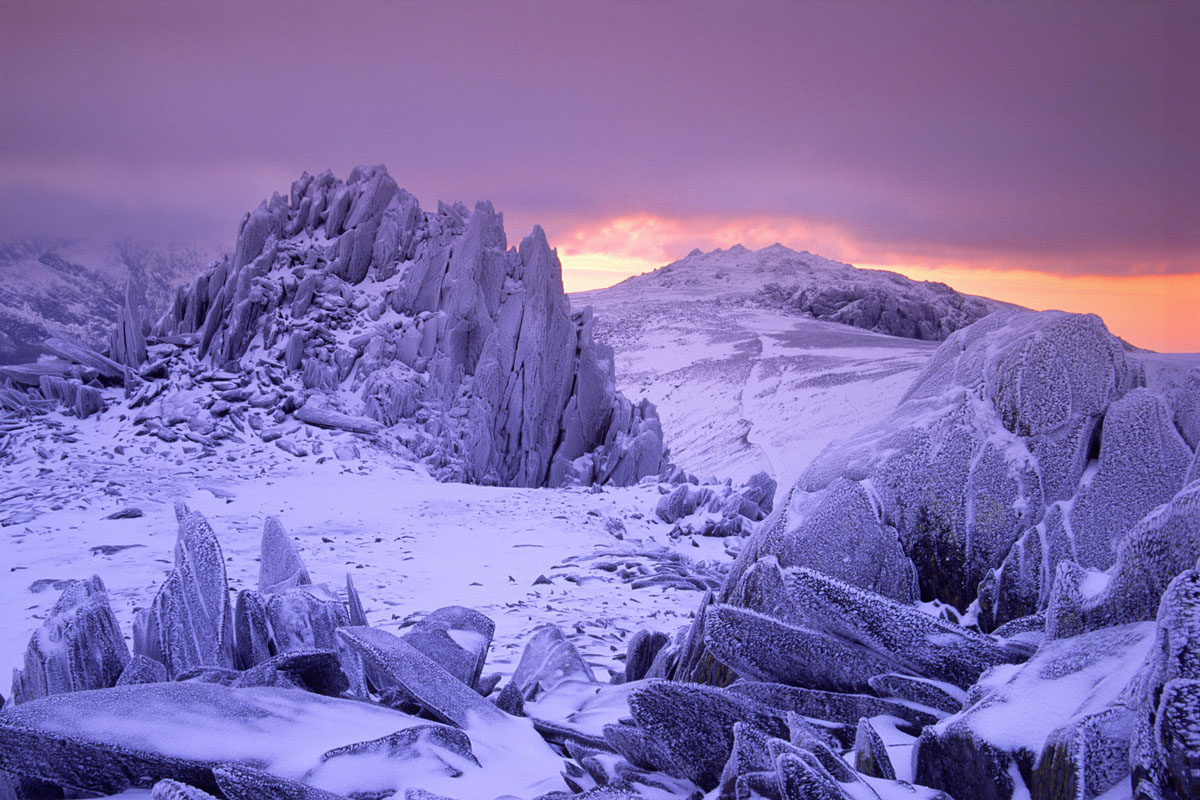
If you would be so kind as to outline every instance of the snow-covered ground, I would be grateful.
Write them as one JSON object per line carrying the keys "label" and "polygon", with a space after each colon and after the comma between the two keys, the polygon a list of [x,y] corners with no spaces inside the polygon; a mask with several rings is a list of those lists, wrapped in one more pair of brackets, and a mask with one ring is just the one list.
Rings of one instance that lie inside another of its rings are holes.
{"label": "snow-covered ground", "polygon": [[[667,552],[679,552],[696,562],[729,563],[720,539],[686,538],[674,543],[652,512],[660,494],[655,486],[614,489],[511,489],[436,482],[419,469],[364,447],[362,460],[298,459],[269,444],[225,445],[212,457],[198,458],[201,449],[129,435],[114,412],[84,421],[52,414],[17,434],[18,461],[5,469],[0,503],[0,670],[18,666],[29,636],[59,597],[52,581],[98,575],[104,580],[123,631],[129,636],[134,609],[147,606],[170,569],[177,528],[173,504],[179,500],[205,515],[220,538],[232,589],[256,587],[259,547],[265,517],[277,515],[297,542],[314,581],[342,586],[350,572],[373,625],[394,630],[410,618],[452,603],[474,607],[498,624],[487,668],[502,672],[513,669],[529,632],[542,623],[558,624],[595,668],[610,668],[631,633],[644,626],[672,633],[696,610],[701,592],[651,586],[634,590],[616,573],[596,568],[595,555],[628,556],[651,574]],[[103,517],[131,506],[145,516],[108,520]],[[335,439],[353,440],[352,434],[326,434]],[[541,575],[552,582],[533,585]]]}
{"label": "snow-covered ground", "polygon": [[764,469],[786,488],[829,441],[848,435],[890,412],[934,351],[938,343],[896,337],[811,318],[747,301],[756,289],[787,276],[787,266],[764,266],[739,256],[750,251],[732,249],[724,269],[708,264],[690,265],[688,259],[657,272],[605,289],[572,295],[574,306],[592,305],[597,317],[597,336],[615,350],[618,388],[629,396],[647,396],[658,408],[673,461],[698,474],[741,479]]}

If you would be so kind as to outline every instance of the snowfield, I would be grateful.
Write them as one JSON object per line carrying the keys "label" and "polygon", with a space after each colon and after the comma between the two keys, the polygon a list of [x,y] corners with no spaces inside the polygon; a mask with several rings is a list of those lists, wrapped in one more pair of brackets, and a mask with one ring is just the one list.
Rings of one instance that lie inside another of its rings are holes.
{"label": "snowfield", "polygon": [[[236,452],[230,445],[208,459],[153,439],[153,453],[141,453],[147,437],[124,437],[116,416],[85,422],[55,414],[18,435],[27,456],[6,468],[0,515],[4,570],[0,574],[0,669],[17,668],[30,634],[58,599],[57,582],[100,574],[127,639],[135,608],[147,607],[170,568],[177,527],[173,505],[177,500],[204,514],[220,538],[233,588],[255,587],[264,519],[276,515],[294,538],[314,580],[341,587],[350,573],[372,624],[391,630],[441,606],[464,605],[482,610],[498,623],[488,666],[502,672],[514,667],[529,632],[547,622],[563,628],[598,672],[613,667],[630,634],[643,626],[672,633],[695,612],[700,592],[654,586],[633,590],[615,574],[594,568],[595,556],[625,554],[651,568],[659,561],[651,554],[661,547],[699,561],[729,564],[720,540],[695,536],[674,543],[652,511],[659,497],[657,486],[610,489],[517,489],[436,482],[421,469],[363,448],[365,457],[354,461],[295,459],[271,444],[258,443]],[[107,520],[103,518],[127,508],[141,509],[142,517]],[[619,540],[604,525],[607,519],[620,520],[625,529]],[[541,575],[552,582],[533,585]],[[330,439],[354,440],[348,433]]]}

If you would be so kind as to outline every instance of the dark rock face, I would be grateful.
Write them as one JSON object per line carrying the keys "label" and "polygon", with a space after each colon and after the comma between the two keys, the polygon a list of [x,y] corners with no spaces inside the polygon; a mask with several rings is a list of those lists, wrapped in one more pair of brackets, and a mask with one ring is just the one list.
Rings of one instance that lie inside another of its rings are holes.
{"label": "dark rock face", "polygon": [[130,660],[129,652],[108,601],[108,595],[99,576],[85,581],[70,581],[46,620],[33,635],[26,650],[23,669],[14,670],[12,692],[13,702],[18,704],[57,694],[109,687],[118,681]]}
{"label": "dark rock face", "polygon": [[[150,340],[194,336],[199,357],[216,368],[241,367],[250,360],[283,366],[283,375],[305,388],[286,403],[278,394],[268,403],[310,424],[373,436],[406,419],[422,431],[404,444],[426,459],[442,477],[481,483],[523,486],[605,483],[625,485],[660,471],[665,463],[661,431],[653,405],[633,403],[614,390],[612,351],[593,341],[590,311],[573,312],[562,288],[560,264],[539,227],[516,248],[508,248],[502,217],[486,202],[470,210],[458,203],[428,213],[380,167],[358,167],[345,184],[328,174],[300,177],[288,198],[276,195],[243,220],[233,256],[214,265],[178,294],[172,308],[155,326]],[[276,384],[263,375],[262,393],[276,393]],[[357,399],[338,406],[333,390]]]}
{"label": "dark rock face", "polygon": [[196,667],[215,667],[232,669],[234,665],[234,633],[228,585],[222,552],[217,537],[202,515],[183,509],[176,509],[180,518],[175,553],[175,566],[150,606],[135,619],[134,652],[164,664],[171,679]]}
{"label": "dark rock face", "polygon": [[1130,756],[1134,797],[1179,800],[1200,795],[1200,565],[1195,569],[1183,572],[1167,587],[1158,613],[1156,639],[1150,658],[1132,693],[1135,719]]}
{"label": "dark rock face", "polygon": [[710,790],[719,784],[723,768],[733,748],[734,728],[736,723],[747,723],[770,735],[786,737],[787,731],[781,719],[747,699],[720,689],[679,683],[655,681],[635,691],[630,698],[630,709],[635,721],[670,757],[674,775],[690,779],[703,789]]}

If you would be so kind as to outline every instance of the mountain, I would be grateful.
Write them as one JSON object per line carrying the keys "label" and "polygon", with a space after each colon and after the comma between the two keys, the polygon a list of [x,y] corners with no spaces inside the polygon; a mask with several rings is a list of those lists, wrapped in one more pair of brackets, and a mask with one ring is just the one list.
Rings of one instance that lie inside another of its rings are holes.
{"label": "mountain", "polygon": [[103,241],[20,240],[0,243],[0,365],[34,361],[43,351],[41,344],[54,331],[65,332],[94,348],[102,346],[125,302],[126,288],[132,280],[138,303],[144,305],[152,317],[164,312],[177,287],[195,277],[220,253],[214,248],[180,244],[158,245],[129,240]]}
{"label": "mountain", "polygon": [[614,349],[621,390],[646,397],[656,404],[676,463],[699,473],[726,475],[741,480],[762,469],[787,486],[827,443],[890,411],[946,334],[1009,305],[957,293],[942,284],[915,282],[891,272],[863,270],[774,244],[755,252],[739,246],[707,253],[694,252],[682,260],[607,288],[572,295],[576,303],[595,309],[597,337]]}

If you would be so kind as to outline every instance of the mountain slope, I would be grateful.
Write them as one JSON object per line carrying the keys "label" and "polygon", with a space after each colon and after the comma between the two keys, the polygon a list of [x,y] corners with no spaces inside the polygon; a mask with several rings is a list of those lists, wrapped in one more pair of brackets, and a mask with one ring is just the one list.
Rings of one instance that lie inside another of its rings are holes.
{"label": "mountain slope", "polygon": [[[918,283],[893,273],[865,270],[775,245],[754,252],[738,246],[705,254],[695,251],[683,260],[608,288],[572,295],[577,304],[593,306],[597,317],[597,336],[615,350],[619,385],[656,403],[674,460],[689,470],[743,479],[761,469],[788,486],[827,443],[889,413],[935,349],[939,336],[1007,305],[960,294],[940,284]],[[862,327],[932,334],[928,337],[888,335]],[[836,321],[814,319],[814,310]]]}
{"label": "mountain slope", "polygon": [[54,241],[24,240],[0,243],[0,365],[33,361],[43,352],[41,344],[52,331],[65,331],[93,347],[99,347],[106,339],[125,302],[126,286],[132,279],[139,301],[154,317],[165,310],[177,286],[194,278],[218,252],[198,246],[160,245],[129,241]]}

